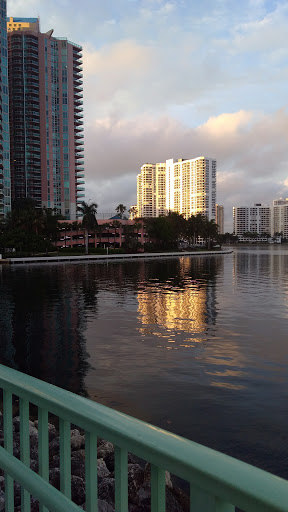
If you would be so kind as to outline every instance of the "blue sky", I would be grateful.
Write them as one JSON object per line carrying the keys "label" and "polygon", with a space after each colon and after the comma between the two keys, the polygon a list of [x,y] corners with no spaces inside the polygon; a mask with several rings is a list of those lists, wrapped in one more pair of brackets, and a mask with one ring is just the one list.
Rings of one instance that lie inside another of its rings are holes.
{"label": "blue sky", "polygon": [[120,202],[129,206],[136,202],[136,177],[143,163],[182,157],[192,158],[201,155],[217,158],[218,170],[217,201],[225,206],[226,229],[232,230],[232,206],[262,202],[267,203],[278,197],[288,197],[288,167],[287,144],[288,122],[287,108],[288,48],[287,37],[288,1],[236,0],[111,0],[84,0],[80,2],[73,0],[8,0],[8,16],[40,16],[42,32],[54,28],[55,36],[66,36],[71,40],[83,45],[84,67],[86,198],[98,202],[98,212],[112,212]]}

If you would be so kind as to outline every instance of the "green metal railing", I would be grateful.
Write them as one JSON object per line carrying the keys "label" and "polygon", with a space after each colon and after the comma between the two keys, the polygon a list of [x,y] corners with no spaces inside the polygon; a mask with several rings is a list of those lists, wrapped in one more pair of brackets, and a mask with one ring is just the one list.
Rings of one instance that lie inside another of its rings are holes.
{"label": "green metal railing", "polygon": [[[21,485],[21,511],[30,512],[30,495],[39,500],[41,512],[52,511],[71,511],[82,510],[71,501],[71,452],[70,429],[71,423],[85,430],[85,464],[86,512],[97,511],[97,436],[114,443],[115,469],[115,512],[128,512],[128,451],[151,463],[151,512],[165,512],[165,470],[169,471],[190,483],[190,512],[232,512],[237,507],[246,512],[265,512],[288,511],[288,482],[273,475],[230,457],[91,401],[16,371],[0,365],[0,386],[3,390],[3,410],[4,448],[0,447],[0,466],[5,472],[5,504],[7,512],[14,512],[14,480]],[[49,484],[48,412],[58,416],[60,437],[60,492]],[[38,474],[30,469],[29,426],[29,407],[31,403],[38,407],[38,444],[39,470]],[[14,395],[19,398],[20,434],[20,461],[13,456],[13,414],[12,399]]]}

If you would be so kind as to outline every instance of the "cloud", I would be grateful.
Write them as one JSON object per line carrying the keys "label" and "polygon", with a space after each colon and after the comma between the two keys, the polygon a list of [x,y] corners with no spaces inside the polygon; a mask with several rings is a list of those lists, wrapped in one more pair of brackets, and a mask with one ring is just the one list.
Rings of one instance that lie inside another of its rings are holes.
{"label": "cloud", "polygon": [[288,132],[288,112],[284,108],[269,115],[252,111],[242,111],[214,116],[198,127],[192,128],[168,116],[155,118],[146,115],[128,120],[107,118],[97,121],[87,129],[86,144],[90,148],[87,152],[86,164],[87,182],[92,185],[97,196],[90,198],[99,202],[99,211],[103,211],[101,205],[102,200],[110,212],[108,196],[119,197],[118,203],[123,202],[129,207],[136,202],[136,178],[144,162],[162,162],[169,158],[192,158],[202,155],[216,158],[218,167],[217,180],[217,200],[225,206],[227,218],[232,220],[232,206],[257,202],[269,202],[278,197],[287,195],[288,154],[285,134]]}

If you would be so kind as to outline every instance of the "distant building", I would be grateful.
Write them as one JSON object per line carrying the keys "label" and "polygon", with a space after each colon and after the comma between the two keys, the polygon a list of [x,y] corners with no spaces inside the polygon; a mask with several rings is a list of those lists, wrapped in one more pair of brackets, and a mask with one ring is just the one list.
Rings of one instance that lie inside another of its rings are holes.
{"label": "distant building", "polygon": [[254,206],[233,207],[233,233],[236,235],[242,235],[248,232],[253,233],[257,233],[260,235],[265,233],[267,234],[271,234],[271,209],[269,205],[264,205],[260,203],[255,203]]}
{"label": "distant building", "polygon": [[205,215],[210,219],[215,219],[216,187],[216,160],[202,156],[201,157],[190,159],[179,159],[175,163],[173,159],[166,160],[165,163],[149,163],[142,165],[140,174],[137,177],[137,208],[139,217],[157,217],[161,215],[166,215],[170,211],[177,212],[187,218],[198,213]]}
{"label": "distant building", "polygon": [[7,18],[9,68],[10,126],[12,199],[30,198],[36,201],[39,205],[54,209],[68,219],[75,219],[77,215],[77,205],[84,199],[83,135],[82,50],[80,46],[61,37],[52,37],[53,29],[46,33],[40,33],[38,18],[11,18]]}
{"label": "distant building", "polygon": [[215,222],[218,226],[218,233],[220,234],[224,234],[224,206],[216,203],[215,214]]}
{"label": "distant building", "polygon": [[288,239],[288,198],[284,199],[274,200],[272,209],[273,225],[273,234],[278,233],[282,233],[284,238]]}

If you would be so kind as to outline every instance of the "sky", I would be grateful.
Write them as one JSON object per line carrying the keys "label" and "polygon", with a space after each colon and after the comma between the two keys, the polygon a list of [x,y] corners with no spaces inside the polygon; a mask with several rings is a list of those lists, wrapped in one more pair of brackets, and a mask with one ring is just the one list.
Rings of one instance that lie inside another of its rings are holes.
{"label": "sky", "polygon": [[288,2],[284,0],[151,0],[54,0],[7,0],[8,16],[40,17],[41,32],[45,32],[53,28],[55,36],[64,36],[83,47],[86,200],[98,203],[98,212],[114,212],[117,205],[122,202],[127,208],[136,203],[136,179],[142,165],[147,162],[162,162],[170,158],[194,158],[201,155],[217,159],[217,202],[225,207],[225,230],[232,231],[232,207],[250,205],[256,202],[271,204],[274,198],[288,197],[288,99],[287,90],[288,68]]}

